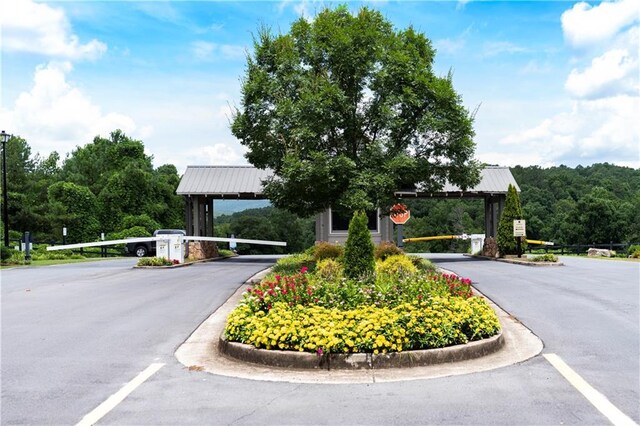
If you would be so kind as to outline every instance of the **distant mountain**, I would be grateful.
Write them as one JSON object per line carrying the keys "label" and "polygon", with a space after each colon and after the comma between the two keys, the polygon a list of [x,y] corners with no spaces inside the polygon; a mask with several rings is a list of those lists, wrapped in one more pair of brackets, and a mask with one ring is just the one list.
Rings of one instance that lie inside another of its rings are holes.
{"label": "distant mountain", "polygon": [[261,208],[270,206],[270,202],[267,200],[214,200],[214,216],[216,217],[222,215],[228,215],[249,209]]}

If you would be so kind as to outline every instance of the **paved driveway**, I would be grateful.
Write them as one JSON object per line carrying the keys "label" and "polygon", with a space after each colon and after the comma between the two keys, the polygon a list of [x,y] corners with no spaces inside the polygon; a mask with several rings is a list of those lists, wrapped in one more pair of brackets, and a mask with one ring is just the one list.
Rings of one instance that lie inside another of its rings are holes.
{"label": "paved driveway", "polygon": [[[605,424],[609,421],[552,367],[546,359],[540,356],[521,364],[487,372],[438,379],[356,385],[295,384],[266,382],[224,377],[185,369],[172,355],[185,338],[249,276],[272,263],[273,258],[245,258],[168,270],[132,270],[134,259],[75,265],[2,271],[2,424],[74,424],[151,364],[165,364],[101,419],[100,424],[560,424]],[[537,333],[546,344],[545,352],[556,353],[623,412],[638,422],[638,264],[569,259],[565,268],[537,269],[486,261],[480,262],[457,256],[437,256],[438,263],[475,280],[480,289]]]}

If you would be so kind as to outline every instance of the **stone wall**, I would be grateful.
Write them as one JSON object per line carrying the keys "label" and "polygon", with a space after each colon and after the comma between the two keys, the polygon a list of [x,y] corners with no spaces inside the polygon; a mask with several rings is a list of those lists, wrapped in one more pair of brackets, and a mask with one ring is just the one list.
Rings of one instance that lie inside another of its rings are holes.
{"label": "stone wall", "polygon": [[209,241],[189,241],[188,246],[188,258],[192,260],[198,260],[209,259],[218,257],[218,251],[217,246],[215,242]]}

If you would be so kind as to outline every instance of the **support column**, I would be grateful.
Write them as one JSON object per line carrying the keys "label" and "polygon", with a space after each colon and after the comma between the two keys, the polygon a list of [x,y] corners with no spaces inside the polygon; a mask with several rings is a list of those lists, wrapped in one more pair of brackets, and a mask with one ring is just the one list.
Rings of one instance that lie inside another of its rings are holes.
{"label": "support column", "polygon": [[200,216],[199,212],[200,210],[199,203],[199,196],[192,197],[191,206],[192,223],[193,231],[192,236],[201,236],[199,231],[200,227]]}
{"label": "support column", "polygon": [[213,237],[214,235],[214,207],[213,203],[214,203],[213,199],[211,197],[207,197],[206,199],[207,213],[207,219],[206,236]]}

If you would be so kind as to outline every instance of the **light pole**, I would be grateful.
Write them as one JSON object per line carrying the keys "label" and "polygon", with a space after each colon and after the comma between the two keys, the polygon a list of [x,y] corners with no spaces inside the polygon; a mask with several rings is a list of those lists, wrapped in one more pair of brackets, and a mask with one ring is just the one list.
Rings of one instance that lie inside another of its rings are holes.
{"label": "light pole", "polygon": [[2,145],[2,178],[3,200],[3,209],[2,214],[4,226],[4,246],[8,248],[9,244],[8,203],[7,177],[6,162],[6,144],[11,136],[3,131],[0,133]]}

